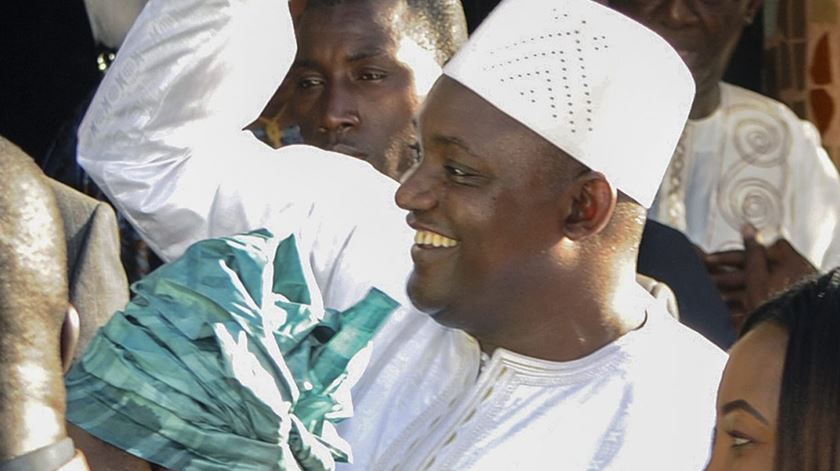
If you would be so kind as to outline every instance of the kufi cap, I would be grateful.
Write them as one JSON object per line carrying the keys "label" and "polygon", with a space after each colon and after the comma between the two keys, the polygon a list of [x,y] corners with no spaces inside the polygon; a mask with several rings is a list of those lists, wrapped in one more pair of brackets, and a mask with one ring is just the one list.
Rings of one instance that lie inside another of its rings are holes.
{"label": "kufi cap", "polygon": [[444,74],[457,81],[593,170],[600,171],[619,189],[646,207],[651,205],[684,126],[694,97],[694,84],[691,74],[678,55],[663,39],[645,27],[615,11],[589,0],[503,0],[444,69]]}

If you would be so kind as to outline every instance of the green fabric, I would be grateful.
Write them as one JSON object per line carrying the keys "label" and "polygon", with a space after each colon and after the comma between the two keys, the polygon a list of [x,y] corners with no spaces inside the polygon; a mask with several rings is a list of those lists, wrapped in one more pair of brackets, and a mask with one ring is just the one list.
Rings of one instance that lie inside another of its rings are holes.
{"label": "green fabric", "polygon": [[237,236],[203,241],[192,246],[180,259],[164,266],[132,286],[136,297],[97,334],[84,356],[65,378],[68,391],[67,419],[97,437],[142,458],[174,470],[327,470],[350,458],[349,446],[337,434],[333,424],[352,415],[348,376],[352,361],[398,304],[383,293],[373,288],[363,300],[344,312],[323,309],[320,292],[306,274],[294,237],[279,241],[265,229]]}

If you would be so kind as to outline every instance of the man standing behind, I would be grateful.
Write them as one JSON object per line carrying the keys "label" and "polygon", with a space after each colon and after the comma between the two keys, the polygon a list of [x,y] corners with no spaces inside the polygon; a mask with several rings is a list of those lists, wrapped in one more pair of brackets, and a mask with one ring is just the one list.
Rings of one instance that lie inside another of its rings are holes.
{"label": "man standing behind", "polygon": [[684,232],[705,254],[706,263],[732,313],[734,325],[739,326],[744,316],[774,292],[782,289],[817,269],[826,271],[840,264],[840,181],[836,170],[820,145],[818,133],[812,124],[798,119],[791,110],[774,100],[721,81],[744,26],[752,21],[761,4],[761,0],[739,0],[712,3],[701,0],[668,0],[653,2],[638,0],[612,0],[612,6],[662,35],[679,53],[690,69],[696,84],[696,92],[689,119],[650,215],[654,219]]}
{"label": "man standing behind", "polygon": [[366,160],[382,173],[396,180],[416,161],[417,145],[411,120],[431,86],[441,73],[441,68],[466,40],[466,25],[460,0],[309,0],[296,24],[298,52],[289,75],[273,101],[278,102],[285,120],[298,125],[304,143]]}
{"label": "man standing behind", "polygon": [[[154,248],[171,260],[198,240],[265,226],[280,238],[293,233],[327,307],[344,310],[375,286],[403,304],[374,338],[370,365],[353,390],[355,415],[338,430],[353,448],[355,469],[535,469],[562,458],[563,469],[702,469],[708,456],[716,387],[725,358],[721,351],[671,318],[636,282],[636,256],[644,219],[682,128],[693,93],[689,73],[672,49],[651,31],[592,1],[570,0],[560,3],[506,0],[450,63],[430,94],[417,120],[422,157],[395,195],[399,209],[388,199],[396,184],[359,161],[304,146],[288,146],[274,152],[242,130],[275,89],[283,71],[243,55],[243,51],[292,61],[291,21],[283,3],[272,0],[153,0],[142,14],[86,117],[80,139],[81,163],[129,215]],[[76,373],[94,382],[98,377],[85,360]],[[88,420],[70,408],[69,420],[82,424]],[[97,397],[109,407],[119,408],[119,400]],[[129,452],[146,457],[143,450],[122,444]],[[99,440],[114,439],[100,428]],[[241,94],[247,83],[254,94]]]}

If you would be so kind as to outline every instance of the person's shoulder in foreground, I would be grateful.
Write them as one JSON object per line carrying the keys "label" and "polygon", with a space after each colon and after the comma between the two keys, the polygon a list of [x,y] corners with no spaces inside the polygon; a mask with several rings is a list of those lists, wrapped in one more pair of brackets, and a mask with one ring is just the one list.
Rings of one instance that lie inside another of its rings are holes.
{"label": "person's shoulder in foreground", "polygon": [[67,264],[70,301],[81,314],[80,348],[77,354],[81,355],[99,327],[105,324],[113,313],[124,306],[128,299],[128,282],[120,258],[119,231],[115,214],[109,205],[89,197],[57,181],[49,178],[48,182],[54,194],[63,222],[67,251]]}
{"label": "person's shoulder in foreground", "polygon": [[52,470],[79,471],[87,469],[84,456],[75,450],[73,441],[68,437],[64,422],[65,398],[62,375],[70,365],[78,338],[79,319],[69,303],[62,222],[47,180],[31,159],[10,142],[0,136],[0,269],[2,276],[0,287],[0,420],[5,425],[0,431],[0,470]]}

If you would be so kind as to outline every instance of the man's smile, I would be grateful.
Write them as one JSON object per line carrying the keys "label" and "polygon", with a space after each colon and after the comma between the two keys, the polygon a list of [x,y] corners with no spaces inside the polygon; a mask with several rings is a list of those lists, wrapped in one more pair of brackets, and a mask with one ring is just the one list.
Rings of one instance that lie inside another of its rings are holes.
{"label": "man's smile", "polygon": [[456,247],[459,243],[458,241],[438,233],[426,230],[417,230],[415,237],[415,245],[423,249],[436,248],[449,248]]}

